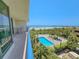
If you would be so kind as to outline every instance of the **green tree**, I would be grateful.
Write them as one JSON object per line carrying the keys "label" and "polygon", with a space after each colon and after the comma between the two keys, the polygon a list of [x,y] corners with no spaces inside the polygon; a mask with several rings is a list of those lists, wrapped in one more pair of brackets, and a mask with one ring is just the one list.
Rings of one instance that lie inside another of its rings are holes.
{"label": "green tree", "polygon": [[70,50],[75,50],[78,44],[77,45],[78,41],[78,36],[77,38],[76,34],[72,33],[68,36],[68,40],[67,44],[68,48],[72,49]]}

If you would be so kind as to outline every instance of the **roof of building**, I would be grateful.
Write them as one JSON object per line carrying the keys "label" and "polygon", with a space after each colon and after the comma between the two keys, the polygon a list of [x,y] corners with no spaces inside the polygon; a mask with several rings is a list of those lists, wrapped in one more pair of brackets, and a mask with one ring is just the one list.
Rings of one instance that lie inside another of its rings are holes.
{"label": "roof of building", "polygon": [[68,53],[75,57],[79,57],[79,55],[74,52],[70,52]]}

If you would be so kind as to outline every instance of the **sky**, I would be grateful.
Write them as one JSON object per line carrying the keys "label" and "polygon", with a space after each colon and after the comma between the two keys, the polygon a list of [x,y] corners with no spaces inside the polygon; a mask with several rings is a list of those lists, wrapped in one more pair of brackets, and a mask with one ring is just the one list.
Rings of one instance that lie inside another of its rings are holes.
{"label": "sky", "polygon": [[70,26],[74,26],[72,25],[78,26],[79,24],[79,0],[30,0],[29,13],[29,25],[50,25],[48,26],[53,25],[65,25],[68,26],[66,25]]}

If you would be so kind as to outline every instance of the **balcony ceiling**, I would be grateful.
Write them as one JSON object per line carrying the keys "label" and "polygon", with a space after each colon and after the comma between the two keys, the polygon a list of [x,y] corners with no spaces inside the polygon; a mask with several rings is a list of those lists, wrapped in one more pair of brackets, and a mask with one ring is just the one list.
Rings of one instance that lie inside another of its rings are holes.
{"label": "balcony ceiling", "polygon": [[22,21],[23,19],[23,22],[27,22],[28,20],[28,0],[3,0],[9,7],[10,11],[10,15],[15,21],[15,19],[19,21],[19,20]]}

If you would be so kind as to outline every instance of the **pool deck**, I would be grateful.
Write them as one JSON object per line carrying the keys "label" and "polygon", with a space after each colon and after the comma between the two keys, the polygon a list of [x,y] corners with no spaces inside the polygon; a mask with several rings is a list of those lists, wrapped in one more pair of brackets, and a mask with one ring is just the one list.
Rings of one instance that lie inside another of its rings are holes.
{"label": "pool deck", "polygon": [[41,34],[37,36],[39,37],[43,37],[47,38],[47,40],[54,43],[54,45],[57,45],[61,43],[62,42],[68,41],[64,38],[60,37],[62,40],[63,41],[60,41],[53,39],[50,37],[49,38],[49,34],[43,34],[41,35]]}

